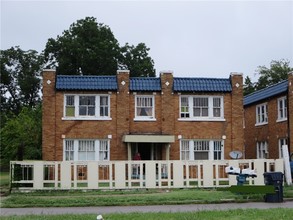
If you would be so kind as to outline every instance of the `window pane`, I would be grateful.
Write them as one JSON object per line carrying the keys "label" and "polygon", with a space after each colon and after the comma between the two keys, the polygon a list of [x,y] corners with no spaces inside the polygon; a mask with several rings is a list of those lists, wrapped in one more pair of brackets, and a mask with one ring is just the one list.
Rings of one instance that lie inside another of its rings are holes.
{"label": "window pane", "polygon": [[197,160],[208,160],[209,159],[208,156],[208,152],[195,152],[194,155],[194,159]]}
{"label": "window pane", "polygon": [[65,160],[74,160],[74,141],[72,140],[65,140]]}
{"label": "window pane", "polygon": [[209,141],[207,140],[204,140],[200,141],[194,141],[194,159],[197,160],[204,160],[209,159]]}
{"label": "window pane", "polygon": [[108,153],[109,149],[108,148],[108,141],[104,140],[100,141],[99,157],[100,162],[101,161],[105,160],[109,160]]}
{"label": "window pane", "polygon": [[66,106],[66,114],[65,112],[66,116],[75,116],[75,107],[73,106]]}
{"label": "window pane", "polygon": [[65,116],[75,116],[75,107],[74,100],[74,96],[66,96],[65,112]]}
{"label": "window pane", "polygon": [[202,116],[207,117],[208,115],[208,108],[203,108],[202,111]]}
{"label": "window pane", "polygon": [[221,160],[222,158],[222,145],[221,141],[214,141],[214,160]]}
{"label": "window pane", "polygon": [[181,103],[180,116],[182,118],[189,118],[189,108],[188,97],[181,97],[180,101],[181,99]]}
{"label": "window pane", "polygon": [[84,106],[80,106],[79,109],[79,115],[87,115],[87,108]]}
{"label": "window pane", "polygon": [[79,115],[86,116],[94,116],[95,114],[95,96],[80,96],[79,99]]}
{"label": "window pane", "polygon": [[183,140],[181,142],[181,160],[189,160],[189,141]]}
{"label": "window pane", "polygon": [[152,117],[153,115],[153,97],[137,97],[136,100],[137,100],[136,105],[137,103],[136,110],[136,115],[139,116],[145,116]]}
{"label": "window pane", "polygon": [[95,107],[88,107],[88,115],[93,116],[95,115]]}
{"label": "window pane", "polygon": [[101,96],[100,99],[100,116],[109,116],[108,109],[109,109],[108,106],[109,108],[108,101],[108,96]]}
{"label": "window pane", "polygon": [[198,108],[194,108],[194,115],[195,117],[199,117],[200,115],[200,109]]}
{"label": "window pane", "polygon": [[200,98],[202,97],[197,97],[193,99],[194,115],[194,117],[207,117],[208,115],[208,98],[206,97]]}
{"label": "window pane", "polygon": [[221,117],[221,99],[217,97],[218,98],[213,98],[213,117]]}
{"label": "window pane", "polygon": [[78,160],[95,160],[95,145],[93,140],[81,140],[79,141],[78,152]]}

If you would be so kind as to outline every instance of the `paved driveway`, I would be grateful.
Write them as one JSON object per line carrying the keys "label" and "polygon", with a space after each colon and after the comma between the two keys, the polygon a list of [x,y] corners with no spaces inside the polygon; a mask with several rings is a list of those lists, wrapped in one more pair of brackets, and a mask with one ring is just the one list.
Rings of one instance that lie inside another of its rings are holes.
{"label": "paved driveway", "polygon": [[147,206],[116,206],[94,207],[76,207],[40,208],[1,208],[1,216],[18,215],[30,215],[28,214],[40,215],[71,214],[94,214],[117,213],[142,212],[188,212],[192,211],[213,210],[243,209],[254,208],[259,209],[282,208],[293,208],[293,201],[287,201],[282,203],[267,203],[263,202],[247,203],[233,203],[211,204],[203,204],[181,205],[169,205]]}

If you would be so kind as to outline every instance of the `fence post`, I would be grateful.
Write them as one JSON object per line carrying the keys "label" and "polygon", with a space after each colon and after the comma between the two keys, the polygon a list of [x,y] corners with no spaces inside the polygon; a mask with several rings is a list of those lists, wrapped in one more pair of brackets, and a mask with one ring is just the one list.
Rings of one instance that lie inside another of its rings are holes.
{"label": "fence post", "polygon": [[125,189],[126,187],[126,174],[125,176],[126,170],[126,162],[124,161],[120,162],[122,161],[118,161],[116,162],[115,163],[115,188],[118,189]]}
{"label": "fence post", "polygon": [[64,189],[70,189],[71,187],[71,162],[69,161],[65,161],[61,162],[61,188]]}
{"label": "fence post", "polygon": [[203,186],[206,187],[212,187],[213,185],[213,163],[212,161],[204,160],[203,162],[202,160],[203,168]]}
{"label": "fence post", "polygon": [[43,183],[44,175],[44,166],[43,168],[44,164],[43,161],[34,161],[33,164],[34,165],[33,168],[33,188],[36,189],[43,189],[44,185]]}
{"label": "fence post", "polygon": [[146,188],[156,188],[156,162],[154,161],[148,161],[145,163],[146,169],[145,178],[146,184]]}
{"label": "fence post", "polygon": [[99,163],[95,162],[89,161],[91,162],[88,162],[87,172],[89,173],[87,175],[88,189],[98,189],[99,187],[98,178],[99,180],[98,171],[98,164]]}
{"label": "fence post", "polygon": [[173,161],[173,180],[174,180],[173,184],[176,189],[176,187],[180,188],[178,187],[182,187],[184,186],[183,173],[183,162],[181,161]]}

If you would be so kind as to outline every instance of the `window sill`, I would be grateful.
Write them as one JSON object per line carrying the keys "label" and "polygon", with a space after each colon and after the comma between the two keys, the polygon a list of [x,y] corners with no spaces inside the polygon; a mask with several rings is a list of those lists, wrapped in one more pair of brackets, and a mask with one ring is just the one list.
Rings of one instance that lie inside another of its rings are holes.
{"label": "window sill", "polygon": [[134,118],[134,121],[147,121],[151,122],[156,121],[156,118]]}
{"label": "window sill", "polygon": [[179,118],[178,121],[201,121],[216,122],[222,122],[227,120],[223,118],[213,118],[215,119],[209,118],[201,118],[203,119],[199,118]]}
{"label": "window sill", "polygon": [[277,119],[276,122],[279,123],[277,122],[282,122],[287,121],[287,118],[283,118],[281,119]]}
{"label": "window sill", "polygon": [[82,120],[87,121],[108,121],[112,120],[112,118],[104,117],[105,118],[101,117],[62,117],[62,120],[67,121],[67,120],[71,121],[74,120],[78,121]]}
{"label": "window sill", "polygon": [[256,127],[259,126],[267,125],[269,123],[267,122],[263,123],[259,123],[255,124]]}

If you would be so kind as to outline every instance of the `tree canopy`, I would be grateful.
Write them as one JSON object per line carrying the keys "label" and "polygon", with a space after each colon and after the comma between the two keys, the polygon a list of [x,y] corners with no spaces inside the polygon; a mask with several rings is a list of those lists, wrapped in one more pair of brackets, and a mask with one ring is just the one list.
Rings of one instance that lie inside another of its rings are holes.
{"label": "tree canopy", "polygon": [[4,126],[0,129],[1,139],[1,160],[4,160],[5,163],[7,163],[11,160],[36,159],[41,159],[42,128],[41,127],[42,115],[41,106],[39,105],[33,108],[23,107],[20,113],[16,116],[8,118]]}
{"label": "tree canopy", "polygon": [[247,95],[253,92],[267,87],[282,81],[288,79],[288,73],[292,71],[293,71],[293,67],[290,67],[290,62],[287,60],[282,59],[280,60],[272,60],[269,68],[265,66],[258,66],[257,71],[257,75],[259,75],[258,81],[254,83],[253,84],[251,80],[248,76],[245,78],[244,87],[244,95]]}
{"label": "tree canopy", "polygon": [[34,50],[23,51],[20,47],[13,47],[6,50],[1,50],[0,58],[1,62],[1,82],[0,86],[1,90],[1,112],[11,112],[15,114],[18,114],[23,106],[34,107],[39,103],[41,99],[40,94],[41,83],[40,77],[41,71],[43,68],[44,61],[43,56]]}
{"label": "tree canopy", "polygon": [[155,69],[153,68],[154,64],[153,60],[148,56],[148,52],[150,49],[146,47],[147,46],[143,43],[139,43],[136,47],[132,45],[127,44],[121,48],[122,57],[121,61],[120,68],[130,70],[130,72],[131,76],[136,77],[146,76],[149,77],[155,76]]}
{"label": "tree canopy", "polygon": [[271,61],[270,65],[270,69],[265,66],[259,66],[257,70],[259,77],[258,81],[256,85],[256,89],[258,90],[277,83],[283,80],[288,79],[288,73],[293,70],[292,66],[291,68],[290,66],[290,62],[286,60],[283,59],[278,61],[276,60]]}
{"label": "tree canopy", "polygon": [[57,36],[57,39],[50,38],[46,44],[45,55],[49,68],[56,68],[57,74],[80,75],[78,74],[89,75],[115,75],[118,68],[129,69],[131,74],[139,76],[154,76],[153,60],[148,55],[149,48],[146,47],[145,44],[141,43],[136,46],[130,46],[127,44],[120,48],[119,43],[108,26],[97,22],[95,17],[86,17],[85,19],[81,19],[71,25],[68,30],[65,30],[61,36]]}

